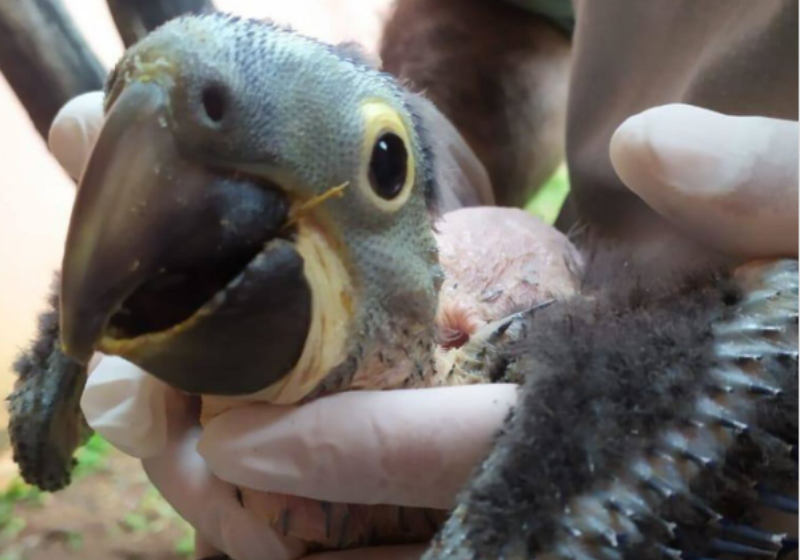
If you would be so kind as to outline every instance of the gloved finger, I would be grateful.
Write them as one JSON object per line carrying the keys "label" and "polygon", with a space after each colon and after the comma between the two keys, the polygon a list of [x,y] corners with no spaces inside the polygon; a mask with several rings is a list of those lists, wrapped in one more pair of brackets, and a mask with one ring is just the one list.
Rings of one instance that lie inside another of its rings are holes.
{"label": "gloved finger", "polygon": [[59,112],[54,119],[49,132],[48,139],[49,148],[65,171],[74,179],[79,179],[92,148],[99,134],[103,121],[103,92],[91,92],[79,96],[69,101]]}
{"label": "gloved finger", "polygon": [[616,171],[624,183],[660,214],[695,239],[732,256],[751,258],[796,255],[798,250],[798,122],[756,117],[734,117],[687,105],[668,105],[649,110],[630,118],[619,127],[611,141],[610,156]]}
{"label": "gloved finger", "polygon": [[158,454],[166,447],[170,425],[177,430],[197,423],[196,413],[192,410],[190,398],[168,386],[131,363],[116,357],[104,356],[90,374],[81,399],[81,407],[89,425],[116,447],[128,455],[140,458],[150,457]]}
{"label": "gloved finger", "polygon": [[302,556],[306,550],[305,544],[295,539],[284,538],[271,529],[264,520],[257,518],[238,502],[236,489],[215,477],[208,469],[196,449],[201,429],[195,425],[181,434],[173,434],[163,452],[142,462],[149,479],[178,513],[192,525],[209,545],[236,560],[291,560]]}
{"label": "gloved finger", "polygon": [[379,547],[314,554],[303,558],[303,560],[419,560],[426,550],[426,546],[416,545],[409,545],[405,546],[401,546]]}
{"label": "gloved finger", "polygon": [[275,407],[256,405],[230,410],[213,419],[205,428],[199,449],[213,473],[225,480],[243,487],[334,502],[377,504],[381,503],[446,509],[453,506],[455,496],[480,460],[488,453],[492,440],[516,400],[517,385],[498,384],[379,392],[353,392],[334,395],[297,407]]}

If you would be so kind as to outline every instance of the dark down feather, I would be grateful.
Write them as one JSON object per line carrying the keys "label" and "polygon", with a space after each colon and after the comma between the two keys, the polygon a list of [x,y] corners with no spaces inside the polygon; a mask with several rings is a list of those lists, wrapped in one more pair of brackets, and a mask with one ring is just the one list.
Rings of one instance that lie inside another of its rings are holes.
{"label": "dark down feather", "polygon": [[21,354],[13,366],[19,377],[14,390],[7,400],[10,416],[8,430],[16,462],[25,481],[47,491],[55,491],[69,485],[74,463],[73,452],[87,440],[91,432],[80,409],[79,402],[86,380],[86,368],[65,355],[60,346],[59,313],[59,293],[60,281],[56,277],[45,311],[40,314],[37,334],[30,348]]}
{"label": "dark down feather", "polygon": [[425,558],[432,560],[526,558],[590,560],[718,557],[720,552],[733,552],[739,558],[775,558],[796,544],[784,535],[753,530],[764,507],[797,512],[797,262],[793,261],[751,265],[730,276],[701,273],[681,280],[648,278],[619,261],[613,267],[605,257],[588,269],[586,294],[542,310],[528,320],[523,338],[505,349],[512,361],[506,377],[524,380],[520,404],[508,420],[492,452],[462,495],[452,516]]}

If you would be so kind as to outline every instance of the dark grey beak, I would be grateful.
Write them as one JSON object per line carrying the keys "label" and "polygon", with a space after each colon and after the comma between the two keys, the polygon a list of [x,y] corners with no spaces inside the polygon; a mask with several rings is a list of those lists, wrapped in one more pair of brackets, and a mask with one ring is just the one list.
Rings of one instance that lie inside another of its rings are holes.
{"label": "dark grey beak", "polygon": [[168,92],[155,83],[134,83],[128,84],[113,104],[82,179],[69,228],[62,277],[62,341],[67,354],[86,363],[94,350],[122,356],[175,387],[191,393],[225,395],[249,394],[267,387],[290,372],[302,353],[310,324],[312,294],[304,276],[304,261],[283,233],[289,206],[284,192],[269,182],[230,173],[184,157],[176,144],[170,121]]}

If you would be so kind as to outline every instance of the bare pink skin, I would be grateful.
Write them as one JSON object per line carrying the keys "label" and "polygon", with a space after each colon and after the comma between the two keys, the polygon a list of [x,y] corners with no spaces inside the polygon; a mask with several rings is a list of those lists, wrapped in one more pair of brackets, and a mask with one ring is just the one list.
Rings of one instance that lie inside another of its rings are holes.
{"label": "bare pink skin", "polygon": [[445,272],[445,280],[441,290],[437,321],[443,345],[460,346],[447,341],[463,340],[487,323],[553,298],[559,299],[576,293],[578,287],[575,273],[582,266],[580,254],[565,235],[523,210],[497,207],[477,207],[447,213],[437,225],[437,240],[440,252],[439,257]]}
{"label": "bare pink skin", "polygon": [[[512,208],[482,207],[450,212],[436,226],[440,261],[446,274],[440,297],[437,324],[445,345],[454,348],[464,343],[482,325],[553,298],[563,298],[576,293],[578,286],[575,273],[581,266],[580,254],[564,235],[527,212]],[[309,544],[310,548],[343,548],[370,543],[424,542],[431,538],[446,517],[446,511],[383,505],[328,504],[305,498],[242,489],[243,504],[283,534]]]}

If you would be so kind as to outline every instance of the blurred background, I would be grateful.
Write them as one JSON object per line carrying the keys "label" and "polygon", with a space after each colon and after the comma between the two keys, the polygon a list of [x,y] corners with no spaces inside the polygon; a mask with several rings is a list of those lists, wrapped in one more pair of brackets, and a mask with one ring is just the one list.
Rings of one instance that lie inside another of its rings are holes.
{"label": "blurred background", "polygon": [[[80,465],[74,485],[55,495],[43,495],[21,483],[8,446],[6,406],[0,408],[0,560],[123,559],[167,560],[190,557],[193,541],[189,530],[146,482],[137,462],[116,453],[97,437],[79,455]],[[0,73],[0,398],[5,399],[14,384],[11,363],[33,335],[37,313],[42,307],[54,271],[59,267],[74,193],[74,184],[58,165],[4,77]],[[355,40],[374,51],[389,0],[215,0],[217,9],[245,16],[272,19],[329,42]],[[71,18],[105,68],[110,69],[124,50],[105,0],[63,0]],[[21,0],[0,0],[11,5]]]}

